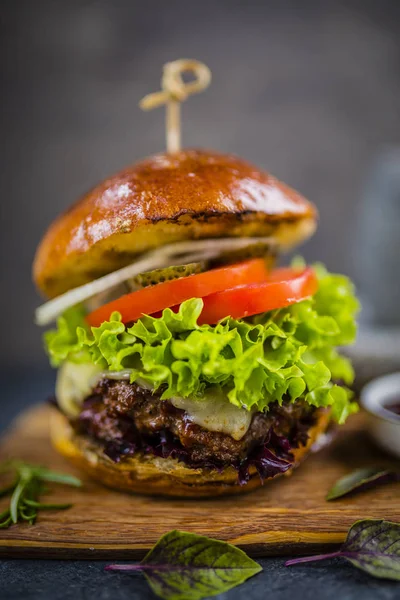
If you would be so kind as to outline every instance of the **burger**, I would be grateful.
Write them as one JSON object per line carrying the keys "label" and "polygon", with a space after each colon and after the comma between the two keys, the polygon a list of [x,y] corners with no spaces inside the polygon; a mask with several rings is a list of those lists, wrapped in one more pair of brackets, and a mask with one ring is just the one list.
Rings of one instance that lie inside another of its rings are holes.
{"label": "burger", "polygon": [[110,178],[84,196],[50,226],[37,251],[33,268],[35,282],[48,301],[37,310],[36,321],[43,326],[57,320],[56,328],[45,332],[45,345],[52,365],[57,368],[56,405],[51,421],[51,438],[56,449],[95,479],[113,488],[146,494],[200,497],[247,492],[282,474],[289,474],[321,440],[332,421],[341,424],[358,408],[352,399],[353,370],[348,360],[336,348],[353,342],[356,331],[355,317],[358,307],[351,282],[344,276],[330,273],[321,265],[308,266],[298,259],[288,267],[276,267],[278,255],[306,240],[316,229],[317,213],[314,206],[294,190],[267,173],[234,156],[203,150],[187,150],[152,156]]}

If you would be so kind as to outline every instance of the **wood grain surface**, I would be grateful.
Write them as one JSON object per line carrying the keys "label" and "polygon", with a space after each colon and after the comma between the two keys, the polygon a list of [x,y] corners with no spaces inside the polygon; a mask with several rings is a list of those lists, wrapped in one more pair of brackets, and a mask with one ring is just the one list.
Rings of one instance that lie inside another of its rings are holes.
{"label": "wood grain surface", "polygon": [[[41,512],[34,527],[23,523],[0,531],[0,557],[92,558],[129,559],[142,557],[162,534],[172,529],[179,529],[206,535],[237,544],[253,556],[305,553],[310,553],[332,547],[344,540],[347,530],[354,521],[364,518],[383,518],[400,522],[400,485],[394,484],[329,503],[325,502],[325,495],[334,482],[341,476],[355,468],[373,464],[390,464],[390,459],[376,450],[369,442],[364,432],[364,416],[360,415],[343,427],[331,445],[311,456],[289,477],[279,478],[258,491],[238,497],[200,500],[165,499],[128,495],[108,490],[85,478],[83,488],[78,490],[62,486],[52,487],[51,500],[55,502],[73,502],[73,507],[67,511]],[[52,449],[48,435],[48,417],[51,409],[45,406],[37,406],[22,414],[2,441],[0,447],[1,458],[16,457],[79,475],[67,462]],[[0,511],[6,502],[3,498],[0,504]]]}

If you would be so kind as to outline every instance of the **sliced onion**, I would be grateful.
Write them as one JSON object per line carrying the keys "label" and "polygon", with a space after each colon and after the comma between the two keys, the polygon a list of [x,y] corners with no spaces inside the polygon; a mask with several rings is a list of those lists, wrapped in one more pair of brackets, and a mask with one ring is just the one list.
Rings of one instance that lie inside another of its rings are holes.
{"label": "sliced onion", "polygon": [[177,242],[160,247],[147,253],[133,263],[120,269],[81,286],[73,289],[38,307],[35,312],[35,323],[42,326],[49,324],[67,309],[115,287],[131,278],[144,272],[176,264],[183,264],[216,258],[225,250],[234,250],[244,248],[250,244],[261,243],[272,246],[275,244],[271,237],[242,237],[240,238],[216,238]]}
{"label": "sliced onion", "polygon": [[[105,378],[114,380],[118,381],[119,380],[130,380],[132,369],[122,369],[124,370],[116,371],[102,370],[98,375],[95,383],[97,384],[101,379]],[[93,385],[93,380],[92,383]]]}

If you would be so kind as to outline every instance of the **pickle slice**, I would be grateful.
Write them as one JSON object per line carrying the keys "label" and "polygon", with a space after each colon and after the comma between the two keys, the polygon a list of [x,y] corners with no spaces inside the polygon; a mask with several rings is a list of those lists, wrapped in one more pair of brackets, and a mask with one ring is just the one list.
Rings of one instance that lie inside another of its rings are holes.
{"label": "pickle slice", "polygon": [[264,258],[268,268],[272,268],[274,264],[276,256],[276,251],[273,246],[258,242],[239,249],[226,251],[220,254],[218,257],[211,260],[180,265],[171,266],[150,271],[140,274],[125,282],[127,287],[131,291],[165,282],[200,273],[208,269],[227,265],[255,258]]}
{"label": "pickle slice", "polygon": [[140,274],[127,282],[133,288],[142,288],[184,277],[199,273],[205,270],[206,266],[206,263],[202,262],[188,264],[168,267],[154,270]]}

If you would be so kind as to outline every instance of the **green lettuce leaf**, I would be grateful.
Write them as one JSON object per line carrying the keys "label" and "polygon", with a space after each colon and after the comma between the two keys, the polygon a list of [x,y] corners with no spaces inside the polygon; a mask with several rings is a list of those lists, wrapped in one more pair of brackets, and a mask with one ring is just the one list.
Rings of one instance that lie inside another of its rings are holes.
{"label": "green lettuce leaf", "polygon": [[319,289],[313,297],[293,305],[248,319],[236,320],[227,318],[214,326],[196,324],[204,302],[195,298],[182,303],[178,313],[166,308],[160,318],[144,316],[129,328],[124,327],[119,313],[113,313],[109,321],[98,327],[87,328],[82,308],[71,309],[59,319],[57,329],[45,334],[46,347],[53,365],[57,366],[66,359],[78,362],[92,361],[106,369],[114,370],[131,369],[131,381],[142,379],[150,383],[156,389],[162,387],[162,398],[181,397],[201,397],[209,386],[218,385],[223,387],[230,402],[248,409],[267,410],[270,403],[288,398],[294,401],[300,396],[315,407],[332,406],[333,417],[340,423],[344,422],[348,415],[357,410],[356,404],[351,401],[352,394],[349,389],[335,384],[335,379],[351,385],[354,375],[350,362],[336,351],[336,346],[353,343],[356,333],[355,316],[359,307],[351,282],[345,276],[330,274],[320,265],[316,267],[319,280]]}

